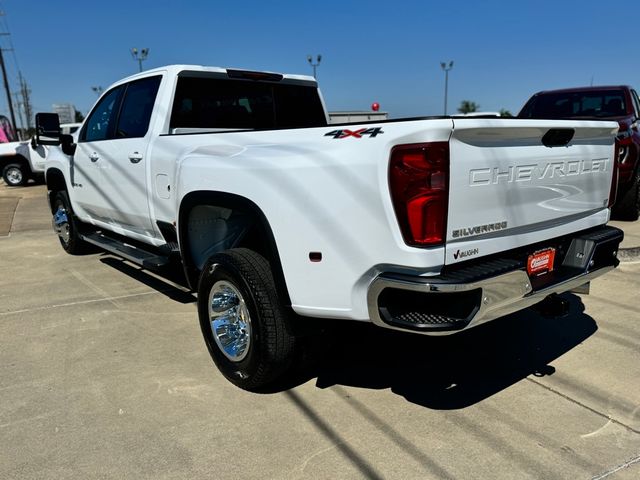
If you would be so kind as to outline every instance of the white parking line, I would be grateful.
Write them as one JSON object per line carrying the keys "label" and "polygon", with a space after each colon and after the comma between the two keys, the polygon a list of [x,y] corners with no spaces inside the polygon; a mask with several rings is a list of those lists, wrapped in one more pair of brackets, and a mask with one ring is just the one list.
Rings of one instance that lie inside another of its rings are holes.
{"label": "white parking line", "polygon": [[163,293],[165,291],[153,291],[142,293],[125,295],[112,297],[80,301],[61,304],[50,305],[26,309],[6,312],[0,312],[0,317],[11,315],[45,310],[57,308],[69,307],[71,306],[87,304],[103,302],[113,302],[118,300],[150,295],[155,295]]}

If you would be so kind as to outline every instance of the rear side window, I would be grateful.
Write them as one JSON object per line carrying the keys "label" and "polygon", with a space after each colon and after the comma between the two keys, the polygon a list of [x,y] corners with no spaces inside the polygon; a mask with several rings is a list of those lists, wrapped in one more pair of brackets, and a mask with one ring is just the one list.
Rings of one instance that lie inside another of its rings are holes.
{"label": "rear side window", "polygon": [[582,92],[564,92],[540,94],[531,99],[523,109],[518,117],[525,118],[579,118],[602,118],[624,116],[627,110],[624,92],[620,90],[603,90],[605,91]]}
{"label": "rear side window", "polygon": [[261,83],[253,81],[198,77],[180,77],[177,85],[170,124],[170,129],[183,128],[262,129],[326,126],[325,114],[316,87],[301,85]]}
{"label": "rear side window", "polygon": [[148,129],[151,115],[162,76],[155,76],[132,82],[127,86],[118,121],[118,125],[116,131],[116,138],[127,138],[144,137]]}
{"label": "rear side window", "polygon": [[124,88],[123,86],[119,86],[107,93],[103,97],[87,119],[83,131],[81,132],[80,141],[87,141],[87,142],[104,140],[112,137],[118,112],[120,101]]}

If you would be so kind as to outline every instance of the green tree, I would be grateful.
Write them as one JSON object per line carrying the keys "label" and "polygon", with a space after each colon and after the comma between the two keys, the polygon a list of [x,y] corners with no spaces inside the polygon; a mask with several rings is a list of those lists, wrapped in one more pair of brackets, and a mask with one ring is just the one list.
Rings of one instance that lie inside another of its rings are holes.
{"label": "green tree", "polygon": [[480,107],[479,105],[472,101],[467,100],[463,100],[461,103],[459,109],[458,107],[458,112],[462,114],[472,113],[478,111]]}
{"label": "green tree", "polygon": [[80,123],[84,120],[85,117],[84,116],[81,112],[76,110],[75,113],[75,122]]}
{"label": "green tree", "polygon": [[513,117],[512,113],[508,110],[503,108],[499,111],[501,117]]}

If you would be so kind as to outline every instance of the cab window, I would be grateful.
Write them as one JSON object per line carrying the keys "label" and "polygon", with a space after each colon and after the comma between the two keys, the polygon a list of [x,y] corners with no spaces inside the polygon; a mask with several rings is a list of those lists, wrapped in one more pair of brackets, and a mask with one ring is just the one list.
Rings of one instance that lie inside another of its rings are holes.
{"label": "cab window", "polygon": [[307,85],[265,83],[243,80],[181,76],[178,81],[170,123],[170,129],[192,128],[251,129],[264,129],[326,126],[326,119],[323,107],[316,87]]}
{"label": "cab window", "polygon": [[115,138],[128,138],[145,137],[149,126],[151,115],[162,76],[155,76],[132,82],[127,85],[116,131]]}
{"label": "cab window", "polygon": [[124,87],[119,86],[107,93],[100,101],[94,109],[86,121],[85,126],[80,136],[80,141],[88,142],[104,140],[112,137],[115,127],[116,119]]}

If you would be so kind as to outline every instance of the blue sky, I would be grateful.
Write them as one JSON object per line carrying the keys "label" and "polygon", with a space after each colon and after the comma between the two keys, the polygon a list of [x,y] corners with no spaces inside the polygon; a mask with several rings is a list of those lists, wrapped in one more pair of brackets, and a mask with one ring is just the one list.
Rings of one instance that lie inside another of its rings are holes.
{"label": "blue sky", "polygon": [[[72,103],[86,115],[96,98],[91,86],[105,86],[137,71],[138,66],[129,53],[132,47],[151,49],[143,67],[150,68],[173,63],[188,63],[309,74],[313,71],[306,61],[307,54],[323,54],[317,76],[329,110],[368,109],[375,100],[393,117],[443,114],[444,76],[439,62],[453,60],[455,64],[449,75],[449,111],[455,110],[462,100],[476,101],[485,112],[507,108],[515,114],[533,92],[545,89],[594,84],[630,84],[640,88],[640,61],[637,54],[638,37],[632,20],[639,8],[628,11],[593,0],[517,1],[480,0],[438,1],[271,1],[131,1],[0,0],[0,9],[6,14],[0,21],[0,27],[12,35],[0,37],[0,45],[14,50],[4,52],[12,90],[18,91],[18,69],[31,87],[35,111],[51,111],[51,103]],[[0,90],[0,113],[8,113],[4,93]]]}

